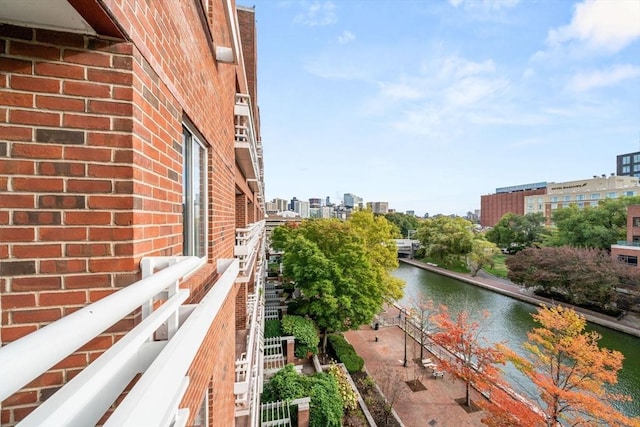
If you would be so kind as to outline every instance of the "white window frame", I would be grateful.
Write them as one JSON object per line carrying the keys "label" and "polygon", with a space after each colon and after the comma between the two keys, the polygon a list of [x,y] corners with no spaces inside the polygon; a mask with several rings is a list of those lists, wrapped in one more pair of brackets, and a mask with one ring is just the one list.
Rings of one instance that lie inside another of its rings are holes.
{"label": "white window frame", "polygon": [[[208,181],[207,176],[208,164],[207,147],[189,125],[183,123],[183,244],[183,255],[193,255],[202,258],[207,257],[208,227]],[[194,146],[197,150],[198,158],[194,157]],[[196,190],[199,190],[200,198],[198,203]],[[199,188],[195,187],[195,182],[199,182]]]}

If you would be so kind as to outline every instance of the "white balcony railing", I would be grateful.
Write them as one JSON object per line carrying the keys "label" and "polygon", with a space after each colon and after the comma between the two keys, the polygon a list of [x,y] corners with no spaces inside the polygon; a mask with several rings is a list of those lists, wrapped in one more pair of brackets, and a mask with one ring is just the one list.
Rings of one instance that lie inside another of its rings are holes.
{"label": "white balcony railing", "polygon": [[[205,336],[237,278],[239,269],[237,260],[219,260],[218,265],[219,278],[216,283],[197,305],[183,305],[188,296],[188,289],[179,289],[178,282],[201,267],[204,261],[195,257],[155,257],[142,260],[143,279],[0,349],[0,400],[4,400],[86,343],[138,308],[142,310],[142,321],[114,345],[37,408],[21,422],[20,426],[52,425],[61,426],[95,425],[118,398],[136,375],[142,375],[106,421],[105,426],[184,426],[188,416],[188,409],[178,409],[189,381],[187,372]],[[154,301],[165,301],[153,311]],[[167,339],[158,341],[159,330]],[[156,272],[156,267],[165,267]]]}
{"label": "white balcony railing", "polygon": [[247,296],[248,334],[246,342],[246,350],[236,362],[236,381],[234,385],[234,392],[236,396],[236,416],[250,416],[250,426],[258,426],[259,416],[260,395],[263,389],[264,365],[264,339],[263,335],[264,325],[264,287],[266,276],[266,269],[264,245],[264,238],[259,248],[256,252],[258,253],[256,268],[254,292]]}
{"label": "white balcony railing", "polygon": [[255,124],[250,96],[246,94],[237,93],[235,99],[234,117],[235,131],[235,144],[236,158],[245,177],[249,182],[250,186],[262,196],[263,192],[262,148],[256,136]]}
{"label": "white balcony railing", "polygon": [[259,246],[264,240],[265,220],[253,223],[246,228],[240,228],[236,229],[236,238],[234,254],[239,261],[241,274],[248,277],[253,269],[256,260],[261,256],[263,256],[264,250]]}

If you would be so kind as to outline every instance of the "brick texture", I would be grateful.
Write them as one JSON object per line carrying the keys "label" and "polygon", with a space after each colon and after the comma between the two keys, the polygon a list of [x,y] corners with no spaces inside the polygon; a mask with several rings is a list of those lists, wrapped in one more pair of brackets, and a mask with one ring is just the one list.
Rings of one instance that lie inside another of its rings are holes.
{"label": "brick texture", "polygon": [[[139,261],[146,256],[182,255],[182,124],[187,119],[207,143],[208,181],[208,264],[185,285],[191,290],[191,303],[197,303],[215,283],[216,260],[233,257],[235,230],[264,217],[246,182],[238,184],[233,135],[234,94],[238,91],[256,96],[255,42],[246,54],[252,59],[237,65],[216,63],[212,46],[232,46],[223,2],[209,2],[208,23],[200,20],[201,2],[166,1],[106,0],[100,2],[126,35],[128,41],[0,24],[0,224],[0,289],[2,300],[0,335],[4,344],[15,340],[139,280]],[[206,389],[210,389],[210,425],[234,425],[234,375],[236,312],[246,312],[246,284],[239,299],[236,287],[226,299],[190,370],[191,380],[181,406],[190,408],[192,424]],[[113,326],[4,402],[0,414],[1,425],[12,426],[119,339],[139,318],[132,315]],[[243,25],[254,26],[251,13],[242,18]],[[241,37],[255,38],[255,29]],[[236,198],[237,187],[245,194]],[[244,78],[247,64],[252,68]]]}

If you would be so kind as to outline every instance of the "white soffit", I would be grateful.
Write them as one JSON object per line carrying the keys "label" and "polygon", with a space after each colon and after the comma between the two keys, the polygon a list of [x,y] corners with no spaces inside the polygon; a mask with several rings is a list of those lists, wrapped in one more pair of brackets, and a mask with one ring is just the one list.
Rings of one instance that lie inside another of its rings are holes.
{"label": "white soffit", "polygon": [[28,27],[42,28],[76,33],[96,35],[96,33],[93,29],[73,7],[65,0],[0,0],[0,23],[5,23]]}

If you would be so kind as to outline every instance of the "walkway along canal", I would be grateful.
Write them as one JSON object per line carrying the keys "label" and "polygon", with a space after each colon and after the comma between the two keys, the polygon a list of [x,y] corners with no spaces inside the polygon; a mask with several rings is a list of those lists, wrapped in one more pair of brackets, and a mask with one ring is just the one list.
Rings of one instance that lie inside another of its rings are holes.
{"label": "walkway along canal", "polygon": [[[477,311],[488,310],[491,314],[485,333],[486,338],[492,342],[505,342],[514,350],[525,356],[526,352],[522,347],[528,332],[537,325],[531,317],[537,305],[543,302],[552,303],[520,291],[519,287],[504,281],[459,274],[421,263],[414,260],[401,259],[400,267],[394,271],[394,275],[406,281],[405,296],[397,304],[409,308],[414,300],[421,295],[437,304],[444,304],[453,312],[463,308]],[[618,382],[613,388],[615,392],[627,394],[633,398],[632,402],[617,405],[622,412],[631,416],[640,416],[640,329],[634,326],[632,318],[619,322],[598,314],[581,311],[590,322],[589,327],[602,335],[601,346],[620,351],[625,357],[623,368],[619,373]],[[505,376],[516,391],[534,401],[537,394],[535,388],[526,377],[511,366],[505,366]],[[618,330],[610,329],[614,325]]]}

